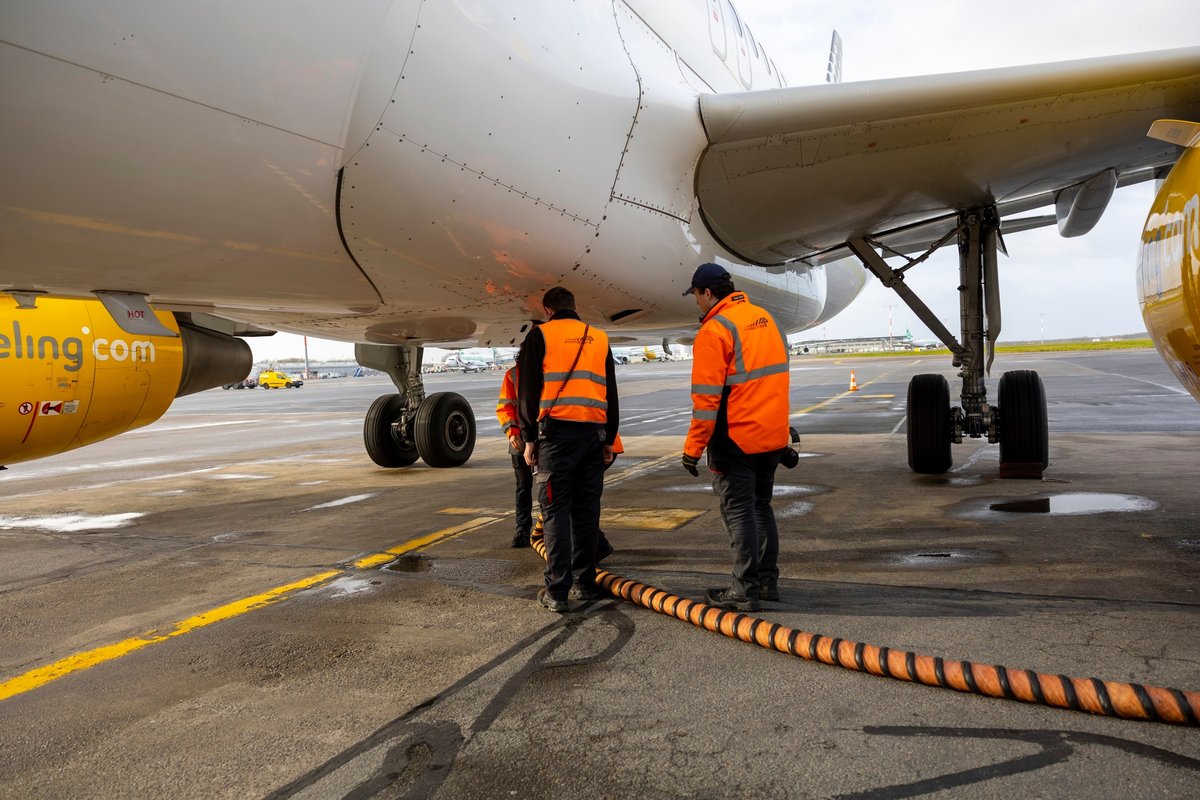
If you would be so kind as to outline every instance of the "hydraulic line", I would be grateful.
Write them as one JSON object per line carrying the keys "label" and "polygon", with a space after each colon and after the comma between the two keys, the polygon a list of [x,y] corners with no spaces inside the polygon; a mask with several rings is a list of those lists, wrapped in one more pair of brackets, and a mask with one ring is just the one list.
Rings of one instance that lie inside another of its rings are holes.
{"label": "hydraulic line", "polygon": [[[1112,717],[1196,726],[1200,724],[1200,692],[1043,673],[988,664],[945,659],[792,629],[763,619],[693,601],[597,568],[596,583],[612,595],[725,636],[809,660],[873,675],[959,691]],[[547,558],[544,541],[536,529],[530,543],[543,559]]]}

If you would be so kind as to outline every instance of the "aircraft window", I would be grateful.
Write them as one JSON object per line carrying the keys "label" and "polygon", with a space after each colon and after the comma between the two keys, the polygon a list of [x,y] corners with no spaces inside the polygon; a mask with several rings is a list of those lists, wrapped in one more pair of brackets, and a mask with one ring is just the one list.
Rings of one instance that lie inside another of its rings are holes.
{"label": "aircraft window", "polygon": [[741,22],[736,10],[730,2],[727,7],[731,13],[731,16],[734,21],[739,37],[743,37],[744,35]]}

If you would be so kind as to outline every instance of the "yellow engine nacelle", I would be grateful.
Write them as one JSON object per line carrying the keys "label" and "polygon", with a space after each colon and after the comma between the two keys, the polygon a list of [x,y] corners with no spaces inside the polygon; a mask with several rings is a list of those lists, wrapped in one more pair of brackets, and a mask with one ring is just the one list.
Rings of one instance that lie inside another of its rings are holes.
{"label": "yellow engine nacelle", "polygon": [[171,312],[155,311],[161,324],[181,334],[179,338],[129,334],[120,328],[99,301],[38,298],[36,308],[21,309],[10,295],[0,295],[0,465],[40,458],[90,444],[151,423],[161,417],[175,397],[244,378],[253,364],[248,345],[233,337],[179,324]]}

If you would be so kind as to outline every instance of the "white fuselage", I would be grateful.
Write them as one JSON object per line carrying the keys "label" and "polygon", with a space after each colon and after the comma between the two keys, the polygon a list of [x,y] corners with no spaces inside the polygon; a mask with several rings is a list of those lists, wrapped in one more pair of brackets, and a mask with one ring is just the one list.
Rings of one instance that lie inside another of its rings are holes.
{"label": "white fuselage", "polygon": [[810,326],[842,309],[864,285],[862,270],[846,263],[776,272],[737,265],[706,229],[694,196],[694,170],[706,142],[696,99],[702,93],[776,87],[782,78],[723,0],[546,0],[516,4],[476,0],[153,4],[116,0],[82,4],[60,0],[15,0],[0,10],[0,98],[6,110],[0,215],[5,240],[0,289],[37,289],[73,296],[104,289],[143,292],[166,308],[204,310],[276,328],[357,342],[507,345],[517,340],[546,288],[561,283],[576,292],[582,314],[621,338],[686,337],[696,315],[693,301],[680,295],[697,263],[727,263],[740,286],[791,330]]}

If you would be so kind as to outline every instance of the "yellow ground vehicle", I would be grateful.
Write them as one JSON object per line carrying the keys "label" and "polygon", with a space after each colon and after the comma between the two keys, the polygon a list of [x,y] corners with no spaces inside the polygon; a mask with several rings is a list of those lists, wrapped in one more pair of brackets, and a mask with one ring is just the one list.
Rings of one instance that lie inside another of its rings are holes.
{"label": "yellow ground vehicle", "polygon": [[303,380],[291,377],[282,372],[263,370],[258,377],[258,386],[265,389],[274,388],[291,388],[303,386]]}

